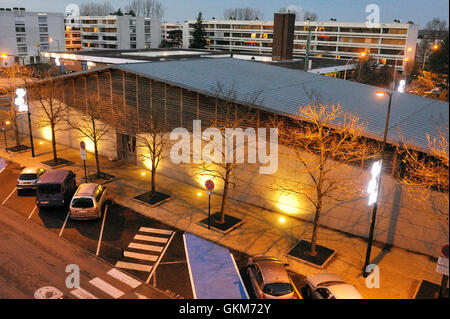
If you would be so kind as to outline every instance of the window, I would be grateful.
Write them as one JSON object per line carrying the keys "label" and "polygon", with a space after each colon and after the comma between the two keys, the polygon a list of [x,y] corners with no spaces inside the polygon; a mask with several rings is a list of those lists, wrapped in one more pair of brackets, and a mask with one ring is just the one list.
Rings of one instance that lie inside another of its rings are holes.
{"label": "window", "polygon": [[104,188],[100,185],[96,193],[96,194],[95,198],[97,202],[99,202],[104,192]]}
{"label": "window", "polygon": [[39,16],[38,19],[38,23],[47,23],[47,17],[45,16]]}
{"label": "window", "polygon": [[264,287],[263,291],[268,294],[275,296],[280,296],[292,293],[293,289],[291,285],[288,283],[271,283],[273,284],[268,284]]}
{"label": "window", "polygon": [[93,200],[90,198],[75,198],[74,200],[73,198],[71,205],[75,208],[90,208],[94,206]]}
{"label": "window", "polygon": [[20,32],[18,33],[23,32],[24,34],[25,30],[25,27],[23,26],[16,26],[16,32]]}
{"label": "window", "polygon": [[40,42],[43,43],[49,42],[49,41],[48,37],[44,36],[45,37],[41,36],[40,38]]}
{"label": "window", "polygon": [[38,178],[37,174],[33,173],[24,173],[19,176],[19,180],[36,180]]}
{"label": "window", "polygon": [[17,37],[16,39],[17,43],[26,43],[26,38],[24,37]]}
{"label": "window", "polygon": [[328,299],[332,296],[331,295],[330,291],[326,288],[318,288],[317,290],[316,288],[316,292],[324,299]]}

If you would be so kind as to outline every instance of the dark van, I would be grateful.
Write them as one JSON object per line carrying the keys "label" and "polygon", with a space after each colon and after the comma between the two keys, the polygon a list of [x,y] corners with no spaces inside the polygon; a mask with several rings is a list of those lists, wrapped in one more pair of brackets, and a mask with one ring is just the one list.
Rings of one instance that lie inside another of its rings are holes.
{"label": "dark van", "polygon": [[44,207],[63,206],[70,203],[71,198],[76,190],[76,175],[70,170],[65,170],[53,169],[46,172],[41,176],[37,183],[36,192],[36,203],[38,207]]}

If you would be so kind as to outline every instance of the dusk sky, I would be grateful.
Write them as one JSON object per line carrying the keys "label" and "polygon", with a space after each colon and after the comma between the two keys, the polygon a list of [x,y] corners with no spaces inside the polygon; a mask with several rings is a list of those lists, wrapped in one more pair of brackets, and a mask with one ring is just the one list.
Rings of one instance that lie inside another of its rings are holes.
{"label": "dusk sky", "polygon": [[[205,19],[215,18],[219,19],[223,18],[224,9],[239,7],[249,7],[258,9],[264,13],[263,19],[273,20],[273,13],[282,7],[294,6],[317,13],[318,19],[325,21],[335,17],[338,21],[355,22],[364,21],[368,14],[365,10],[366,6],[373,3],[380,6],[381,22],[392,22],[395,18],[405,22],[410,20],[418,24],[421,28],[425,26],[426,22],[435,17],[449,21],[449,4],[447,0],[381,0],[373,1],[351,0],[304,0],[300,1],[286,0],[229,0],[225,1],[213,0],[161,0],[165,8],[164,21],[173,22],[194,19],[200,10],[203,14]],[[84,0],[0,0],[0,7],[11,7],[15,6],[24,7],[29,11],[64,12],[67,5],[71,3],[79,4],[87,1]],[[123,8],[131,1],[123,0],[108,0],[116,8]],[[97,0],[93,2],[103,3],[105,0]]]}

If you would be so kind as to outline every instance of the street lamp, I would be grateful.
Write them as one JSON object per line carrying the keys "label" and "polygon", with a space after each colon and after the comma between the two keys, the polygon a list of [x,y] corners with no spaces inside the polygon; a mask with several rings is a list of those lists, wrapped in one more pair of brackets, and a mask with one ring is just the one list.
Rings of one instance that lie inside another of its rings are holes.
{"label": "street lamp", "polygon": [[[346,80],[347,67],[350,61],[354,60],[356,58],[354,57],[350,59],[349,59],[346,64],[345,66],[344,77],[343,79]],[[359,58],[364,57],[368,54],[365,52],[361,52],[358,57]]]}
{"label": "street lamp", "polygon": [[60,49],[59,40],[55,39],[54,39],[50,37],[49,40],[49,42],[52,42],[57,41],[58,51],[59,53]]}
{"label": "street lamp", "polygon": [[[22,64],[25,64],[25,57],[20,56],[11,54],[3,53],[4,54],[0,54],[0,58],[5,59],[9,57],[14,57],[18,59],[22,59]],[[7,66],[7,62],[5,62],[6,67]]]}
{"label": "street lamp", "polygon": [[423,56],[423,61],[422,70],[424,70],[427,56],[427,53],[430,53],[432,49],[433,50],[435,51],[439,49],[439,45],[438,43],[434,43],[432,47],[425,50],[424,57]]}
{"label": "street lamp", "polygon": [[[393,90],[395,90],[396,86],[395,79],[396,77],[396,73],[397,61],[400,60],[396,58],[395,60],[395,64],[393,72],[393,87],[390,88]],[[405,61],[406,63],[409,59],[408,57],[404,57],[403,60],[403,72],[407,72],[405,70]]]}
{"label": "street lamp", "polygon": [[389,124],[390,112],[391,108],[391,104],[393,92],[380,91],[376,92],[376,96],[381,97],[388,95],[389,99],[387,112],[384,133],[382,148],[381,160],[375,163],[373,170],[377,171],[377,177],[376,186],[374,192],[374,199],[369,201],[369,205],[373,204],[372,218],[370,227],[368,243],[365,260],[363,272],[363,276],[366,277],[370,274],[366,270],[370,262],[370,258],[372,245],[373,241],[374,231],[378,201],[379,197],[378,194],[381,189],[382,165],[383,165],[386,145],[387,136]]}

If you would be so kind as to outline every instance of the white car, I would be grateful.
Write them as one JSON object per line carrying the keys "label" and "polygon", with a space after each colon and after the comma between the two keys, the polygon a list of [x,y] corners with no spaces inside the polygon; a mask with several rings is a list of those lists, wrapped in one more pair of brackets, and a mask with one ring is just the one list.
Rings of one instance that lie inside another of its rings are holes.
{"label": "white car", "polygon": [[40,177],[45,171],[45,169],[37,167],[28,167],[24,169],[23,169],[18,178],[16,183],[16,187],[19,194],[22,190],[27,189],[33,189],[35,190],[37,186],[37,184],[36,184]]}
{"label": "white car", "polygon": [[106,187],[99,184],[91,183],[80,184],[71,201],[70,206],[70,218],[75,219],[91,219],[100,218],[102,214],[103,207],[107,198]]}
{"label": "white car", "polygon": [[335,274],[327,273],[320,273],[306,277],[306,284],[303,290],[304,298],[322,299],[363,299],[362,295],[358,291],[355,286],[352,285],[345,282],[342,278]]}

